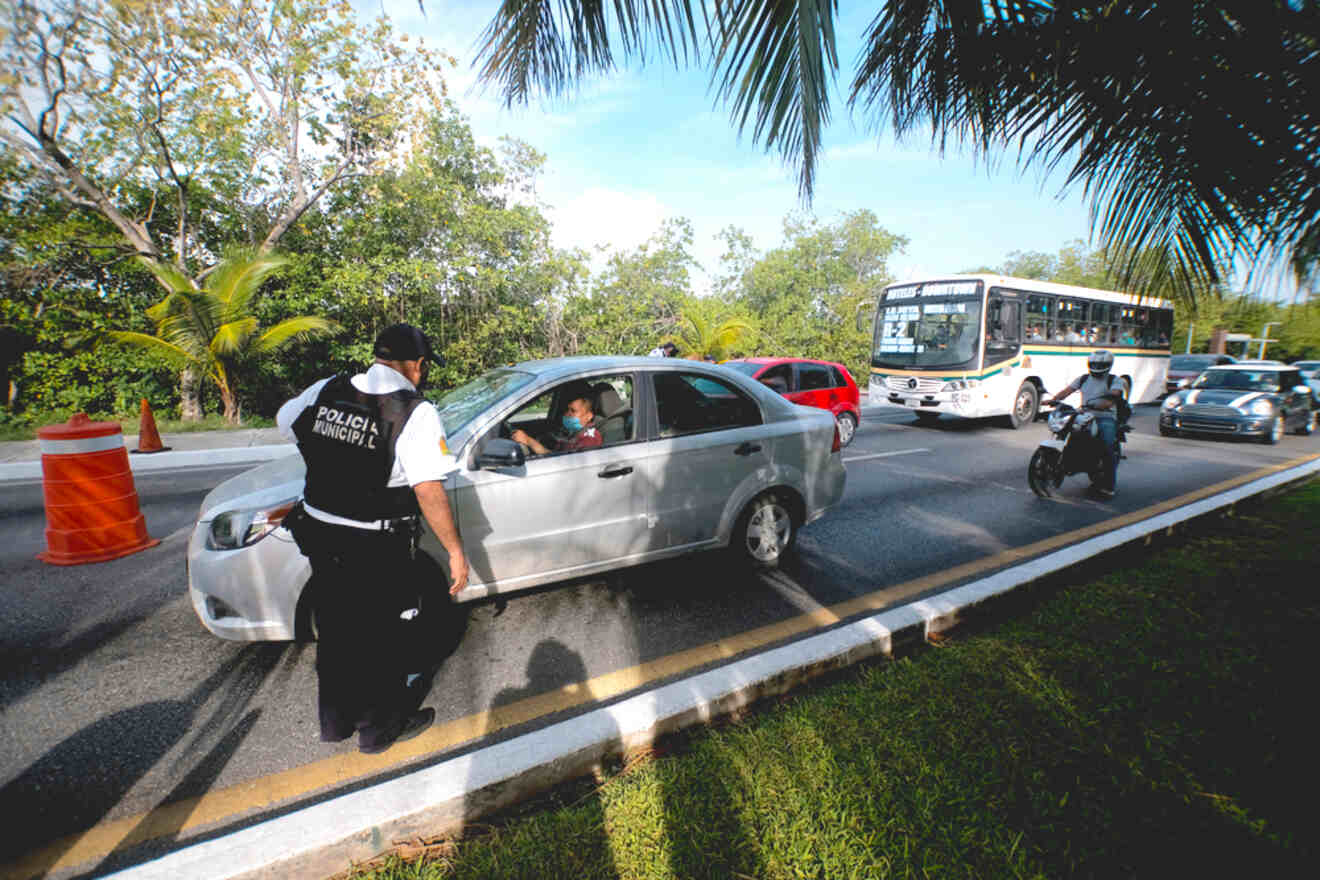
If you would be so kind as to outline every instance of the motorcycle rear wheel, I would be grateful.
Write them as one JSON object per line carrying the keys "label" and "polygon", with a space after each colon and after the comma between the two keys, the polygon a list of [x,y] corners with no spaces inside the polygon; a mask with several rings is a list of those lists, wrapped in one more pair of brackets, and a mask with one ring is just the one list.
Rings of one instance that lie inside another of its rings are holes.
{"label": "motorcycle rear wheel", "polygon": [[1049,498],[1053,496],[1055,490],[1061,483],[1057,473],[1058,454],[1051,450],[1037,449],[1030,460],[1028,468],[1028,483],[1034,493],[1043,498]]}

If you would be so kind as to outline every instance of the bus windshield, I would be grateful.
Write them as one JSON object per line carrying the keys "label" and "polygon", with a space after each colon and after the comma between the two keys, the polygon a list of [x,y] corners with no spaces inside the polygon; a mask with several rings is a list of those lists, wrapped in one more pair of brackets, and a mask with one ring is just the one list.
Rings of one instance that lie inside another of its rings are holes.
{"label": "bus windshield", "polygon": [[876,367],[904,368],[919,367],[973,367],[978,356],[981,316],[980,296],[964,296],[956,298],[891,300],[883,301],[877,314],[872,364]]}

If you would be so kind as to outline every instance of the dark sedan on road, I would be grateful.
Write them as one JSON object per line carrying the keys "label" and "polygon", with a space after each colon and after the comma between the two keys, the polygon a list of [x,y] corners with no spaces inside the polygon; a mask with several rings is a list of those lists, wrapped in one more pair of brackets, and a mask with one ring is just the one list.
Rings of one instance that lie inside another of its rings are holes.
{"label": "dark sedan on road", "polygon": [[1235,363],[1235,358],[1225,354],[1182,354],[1172,356],[1166,371],[1165,394],[1170,394],[1178,390],[1181,382],[1194,380],[1201,372],[1210,367]]}
{"label": "dark sedan on road", "polygon": [[1235,365],[1208,368],[1186,387],[1167,396],[1161,407],[1159,430],[1165,436],[1190,433],[1256,437],[1267,443],[1277,443],[1290,428],[1300,434],[1312,434],[1316,429],[1317,415],[1310,390],[1296,368],[1283,365]]}

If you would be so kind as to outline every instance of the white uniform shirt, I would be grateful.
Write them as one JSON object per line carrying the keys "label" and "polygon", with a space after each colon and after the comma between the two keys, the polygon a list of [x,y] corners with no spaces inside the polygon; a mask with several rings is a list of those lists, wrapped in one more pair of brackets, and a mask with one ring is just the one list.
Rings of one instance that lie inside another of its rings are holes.
{"label": "white uniform shirt", "polygon": [[[442,480],[457,469],[457,463],[447,446],[443,425],[436,409],[430,402],[422,401],[412,412],[399,435],[395,448],[395,459],[387,487],[415,486],[423,482]],[[357,390],[370,394],[386,394],[399,390],[415,390],[415,386],[405,377],[391,367],[378,363],[370,366],[366,373],[354,375],[350,381]],[[293,424],[305,409],[313,404],[332,376],[315,383],[281,406],[275,417],[281,436],[296,443]],[[378,527],[378,523],[361,523],[304,505],[309,514],[324,521],[342,525]]]}

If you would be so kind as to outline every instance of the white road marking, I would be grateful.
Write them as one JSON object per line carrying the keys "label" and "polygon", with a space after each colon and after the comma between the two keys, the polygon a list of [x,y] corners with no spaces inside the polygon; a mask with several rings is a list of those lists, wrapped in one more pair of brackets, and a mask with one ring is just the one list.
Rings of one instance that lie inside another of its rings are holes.
{"label": "white road marking", "polygon": [[915,448],[913,449],[899,450],[887,452],[870,454],[848,457],[843,459],[844,463],[891,457],[919,453],[931,452],[929,448]]}

